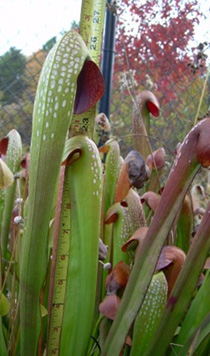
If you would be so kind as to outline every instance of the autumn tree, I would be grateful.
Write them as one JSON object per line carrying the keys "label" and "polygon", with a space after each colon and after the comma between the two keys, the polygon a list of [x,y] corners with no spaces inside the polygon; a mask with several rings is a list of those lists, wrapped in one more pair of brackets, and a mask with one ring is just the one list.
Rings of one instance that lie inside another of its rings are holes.
{"label": "autumn tree", "polygon": [[32,103],[33,103],[37,87],[38,80],[41,72],[42,67],[47,55],[47,52],[43,50],[38,50],[31,55],[27,57],[27,61],[24,72],[25,80],[27,83],[28,91],[28,95],[30,95],[31,96],[27,99],[32,101]]}
{"label": "autumn tree", "polygon": [[122,0],[121,5],[116,42],[116,50],[117,54],[116,61],[116,66],[119,67],[127,68],[128,64],[127,59],[129,59],[129,64],[130,68],[135,70],[135,79],[140,83],[146,83],[147,79],[146,75],[151,77],[152,80],[158,84],[158,88],[169,97],[174,97],[171,83],[176,83],[180,81],[180,77],[184,75],[190,75],[190,70],[186,71],[190,58],[190,53],[189,42],[193,39],[195,28],[195,24],[199,23],[200,14],[198,0],[189,1],[175,0],[170,1],[165,0],[161,1],[154,1]]}
{"label": "autumn tree", "polygon": [[[124,126],[120,132],[125,134],[129,132],[130,113],[133,104],[129,97],[131,94],[135,99],[135,95],[141,90],[146,88],[153,91],[159,99],[162,111],[162,117],[165,122],[163,126],[167,123],[166,118],[176,117],[178,108],[182,111],[185,106],[183,95],[190,92],[191,84],[197,81],[199,84],[199,89],[203,87],[201,79],[205,72],[205,58],[199,61],[199,65],[193,73],[192,68],[194,62],[192,48],[192,42],[195,31],[195,27],[199,22],[201,18],[201,14],[198,1],[166,0],[159,1],[147,0],[122,0],[118,11],[118,16],[116,36],[116,42],[115,71],[113,84],[112,111],[112,118],[115,125],[119,118],[124,121]],[[125,103],[125,95],[127,92],[127,105]],[[173,121],[169,123],[173,126]],[[175,139],[181,139],[181,136]],[[197,110],[194,108],[193,113]],[[181,134],[185,133],[181,130]]]}

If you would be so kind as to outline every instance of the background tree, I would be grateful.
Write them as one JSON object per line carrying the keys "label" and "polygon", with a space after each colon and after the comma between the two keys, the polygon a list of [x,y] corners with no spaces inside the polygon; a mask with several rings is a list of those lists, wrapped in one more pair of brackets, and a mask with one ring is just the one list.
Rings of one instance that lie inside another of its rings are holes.
{"label": "background tree", "polygon": [[[37,87],[37,85],[41,70],[44,62],[47,55],[47,52],[43,50],[38,50],[31,55],[27,57],[27,62],[25,67],[24,74],[25,80],[27,84],[27,92],[24,93],[24,96],[25,100],[29,100],[33,103]],[[47,43],[51,41],[50,39]],[[28,97],[27,95],[28,92]]]}
{"label": "background tree", "polygon": [[44,52],[49,52],[52,47],[53,47],[56,42],[56,36],[53,37],[46,42],[43,46],[42,49]]}
{"label": "background tree", "polygon": [[[162,109],[160,119],[153,120],[152,133],[156,138],[165,137],[167,143],[169,132],[173,133],[170,147],[175,148],[177,141],[182,140],[193,121],[199,102],[206,70],[205,63],[205,55],[199,55],[206,49],[205,44],[201,52],[198,48],[192,48],[196,25],[201,21],[201,14],[198,1],[167,0],[155,1],[121,0],[118,12],[118,17],[116,33],[116,51],[112,101],[112,114],[111,119],[116,127],[122,126],[115,133],[127,135],[130,131],[130,115],[133,104],[131,97],[135,98],[136,94],[144,88],[153,91],[158,98]],[[207,108],[207,103],[203,103],[202,108],[203,114]],[[157,134],[161,130],[160,135]]]}
{"label": "background tree", "polygon": [[17,98],[21,97],[23,91],[26,87],[25,81],[23,77],[26,60],[25,56],[20,52],[22,51],[14,47],[11,47],[7,52],[0,57],[0,90],[3,94],[1,100],[5,104],[9,104],[17,101]]}
{"label": "background tree", "polygon": [[175,84],[180,82],[180,77],[191,75],[190,69],[186,72],[186,67],[190,60],[190,49],[189,42],[193,39],[195,28],[195,24],[199,23],[201,15],[198,2],[196,0],[190,1],[175,0],[169,1],[165,0],[161,1],[142,1],[140,4],[138,0],[123,0],[121,4],[116,41],[116,50],[117,52],[116,65],[119,69],[119,63],[122,68],[127,68],[129,60],[130,69],[135,69],[135,78],[139,83],[146,84],[148,80],[147,75],[158,85],[158,89],[167,94],[164,100],[174,99],[175,95],[171,84]]}
{"label": "background tree", "polygon": [[15,97],[15,101],[6,102],[2,105],[0,113],[0,130],[2,135],[5,135],[13,128],[17,129],[21,135],[23,142],[27,150],[27,148],[30,142],[32,117],[34,100],[38,81],[42,66],[47,55],[47,52],[40,50],[25,58],[25,62],[24,70],[22,74],[24,85],[24,89],[21,93],[21,95]]}

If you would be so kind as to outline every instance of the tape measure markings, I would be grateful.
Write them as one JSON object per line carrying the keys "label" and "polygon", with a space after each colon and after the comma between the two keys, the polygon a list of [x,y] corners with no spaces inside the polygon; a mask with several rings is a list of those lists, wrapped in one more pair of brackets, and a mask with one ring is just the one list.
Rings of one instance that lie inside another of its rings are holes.
{"label": "tape measure markings", "polygon": [[[53,294],[51,314],[49,336],[49,342],[47,355],[59,355],[59,349],[62,326],[67,279],[69,255],[70,241],[70,196],[69,192],[68,179],[65,173],[65,178],[61,217],[61,235],[58,242],[56,261],[55,277],[53,290]],[[81,16],[80,21],[81,25],[80,29],[80,33],[88,48],[93,60],[99,65],[101,55],[102,41],[104,22],[106,4],[106,0],[83,0]],[[96,107],[93,107],[84,114],[73,116],[70,131],[77,132],[85,132],[87,136],[91,137],[93,135],[94,119],[96,112]]]}
{"label": "tape measure markings", "polygon": [[64,181],[64,186],[62,206],[61,210],[60,229],[60,236],[58,242],[56,260],[55,273],[55,277],[53,289],[52,305],[51,309],[50,322],[50,326],[48,342],[49,342],[47,355],[59,355],[59,349],[64,309],[65,297],[67,280],[68,266],[69,257],[70,239],[70,196],[68,176],[68,169],[66,169]]}
{"label": "tape measure markings", "polygon": [[[104,28],[104,23],[106,4],[106,0],[87,0],[82,2],[82,8],[80,20],[80,33],[89,51],[92,58],[98,66],[100,64],[103,32]],[[96,107],[93,107],[84,114],[74,116],[72,122],[71,126],[71,130],[73,134],[84,131],[83,132],[91,138],[93,138],[94,120],[96,113]]]}

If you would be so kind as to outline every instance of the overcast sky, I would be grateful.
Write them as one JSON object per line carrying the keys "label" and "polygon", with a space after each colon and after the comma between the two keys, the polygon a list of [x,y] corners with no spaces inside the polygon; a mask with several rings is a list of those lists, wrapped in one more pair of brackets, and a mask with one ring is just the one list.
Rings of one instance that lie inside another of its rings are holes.
{"label": "overcast sky", "polygon": [[[81,4],[82,0],[5,0],[0,2],[0,54],[4,53],[12,46],[22,50],[25,55],[29,55],[41,48],[48,40],[54,36],[56,36],[63,30],[68,30],[70,27],[73,20],[78,22],[80,17]],[[210,6],[208,0],[199,1],[202,8],[202,12],[207,15],[207,19],[202,19],[201,24],[196,30],[196,38],[197,42],[209,41],[210,35],[209,16],[210,18]]]}
{"label": "overcast sky", "polygon": [[81,0],[18,0],[2,0],[0,3],[0,54],[4,53],[12,46],[23,50],[24,54],[29,55],[41,48],[43,44],[47,42],[51,37],[56,36],[63,30],[68,30],[73,20],[78,22],[80,17],[81,4]]}

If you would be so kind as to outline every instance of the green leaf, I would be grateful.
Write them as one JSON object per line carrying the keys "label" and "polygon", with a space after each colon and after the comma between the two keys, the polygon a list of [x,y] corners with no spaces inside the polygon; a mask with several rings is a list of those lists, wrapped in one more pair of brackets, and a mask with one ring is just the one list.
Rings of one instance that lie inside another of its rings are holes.
{"label": "green leaf", "polygon": [[[99,99],[97,85],[102,77],[98,68],[91,60],[85,44],[78,33],[72,30],[64,35],[56,45],[50,51],[43,66],[39,81],[34,105],[30,160],[28,213],[25,232],[23,238],[20,295],[21,345],[21,356],[33,356],[37,354],[38,343],[41,327],[40,302],[40,295],[46,273],[47,266],[48,230],[51,217],[51,210],[67,134],[72,118],[74,109],[78,112],[85,111]],[[91,71],[88,83],[83,80],[83,76],[91,66]]]}
{"label": "green leaf", "polygon": [[[197,286],[198,280],[204,264],[209,252],[210,246],[210,222],[209,218],[210,210],[210,203],[209,203],[200,225],[194,238],[181,271],[172,290],[163,317],[156,333],[146,354],[148,356],[152,356],[154,353],[158,356],[162,356],[173,337],[177,326],[184,316],[192,298],[194,292]],[[200,312],[204,314],[204,310]]]}
{"label": "green leaf", "polygon": [[100,151],[105,152],[107,152],[106,158],[105,169],[104,195],[105,202],[104,205],[104,212],[106,213],[108,210],[114,203],[115,194],[116,190],[116,186],[120,169],[123,160],[121,156],[120,155],[120,150],[118,142],[115,140],[108,140],[104,146],[100,148]]}
{"label": "green leaf", "polygon": [[[2,256],[5,260],[7,257],[7,248],[11,221],[16,191],[16,181],[15,179],[12,185],[6,189],[5,194],[4,208],[3,212],[2,221],[1,240]],[[18,132],[14,129],[9,132],[7,136],[8,140],[8,143],[6,155],[6,163],[13,175],[19,172],[22,155],[22,143],[21,138]],[[3,264],[3,274],[4,272],[4,262]]]}
{"label": "green leaf", "polygon": [[[210,293],[210,271],[208,271],[202,284],[192,303],[188,312],[182,324],[181,329],[178,336],[175,341],[173,348],[177,354],[177,355],[182,356],[186,356],[181,347],[176,347],[176,344],[185,345],[188,339],[192,339],[195,332],[199,327],[201,323],[210,311],[209,297]],[[172,352],[171,355],[172,356]]]}
{"label": "green leaf", "polygon": [[136,318],[134,325],[134,329],[133,334],[131,351],[130,356],[143,356],[145,351],[148,347],[158,326],[161,317],[166,304],[167,296],[167,282],[163,272],[159,272],[153,276],[151,283],[148,290],[141,308]]}
{"label": "green leaf", "polygon": [[14,179],[13,174],[9,168],[4,161],[0,158],[0,189],[5,189],[13,184]]}
{"label": "green leaf", "polygon": [[46,316],[48,313],[47,309],[42,305],[40,305],[41,315],[42,318]]}
{"label": "green leaf", "polygon": [[145,160],[150,153],[151,153],[151,149],[149,140],[146,135],[149,135],[149,129],[150,113],[155,116],[159,116],[159,104],[157,99],[155,95],[149,91],[145,90],[140,92],[136,99],[136,104],[133,111],[132,116],[132,123],[133,145],[134,149],[142,155]]}
{"label": "green leaf", "polygon": [[118,202],[113,205],[108,211],[105,218],[105,224],[113,224],[112,246],[112,250],[110,245],[110,247],[112,258],[111,262],[114,267],[116,263],[117,263],[122,260],[127,263],[129,262],[129,258],[128,258],[127,254],[124,253],[121,248],[130,237],[131,236],[133,231],[132,227],[131,222],[129,211],[127,204],[124,206],[120,203]]}
{"label": "green leaf", "polygon": [[[92,332],[95,302],[98,267],[98,259],[100,228],[102,193],[102,169],[100,157],[98,150],[94,142],[85,136],[75,136],[70,139],[71,143],[72,151],[70,167],[66,167],[68,173],[70,201],[70,242],[68,273],[66,283],[66,290],[61,339],[60,346],[60,355],[86,355],[91,333]],[[74,161],[73,152],[80,152],[80,158]]]}
{"label": "green leaf", "polygon": [[10,309],[10,304],[8,300],[4,294],[2,293],[0,297],[0,316],[4,316],[4,315],[8,314],[8,313]]}
{"label": "green leaf", "polygon": [[3,327],[2,318],[1,316],[0,319],[0,355],[3,356],[8,356],[7,347],[5,340]]}
{"label": "green leaf", "polygon": [[190,184],[201,166],[206,167],[210,166],[210,144],[209,140],[210,128],[210,117],[201,122],[189,132],[180,148],[170,174],[159,204],[139,254],[138,258],[135,263],[121,302],[116,318],[113,323],[102,352],[102,356],[118,356],[123,345],[125,338],[132,323],[136,316],[139,309],[143,302],[145,295],[153,274],[160,252],[167,237],[176,215],[182,203]]}
{"label": "green leaf", "polygon": [[177,231],[176,246],[180,248],[186,253],[188,252],[190,244],[192,230],[193,224],[192,203],[189,194],[187,194],[183,202],[178,219],[177,227]]}

